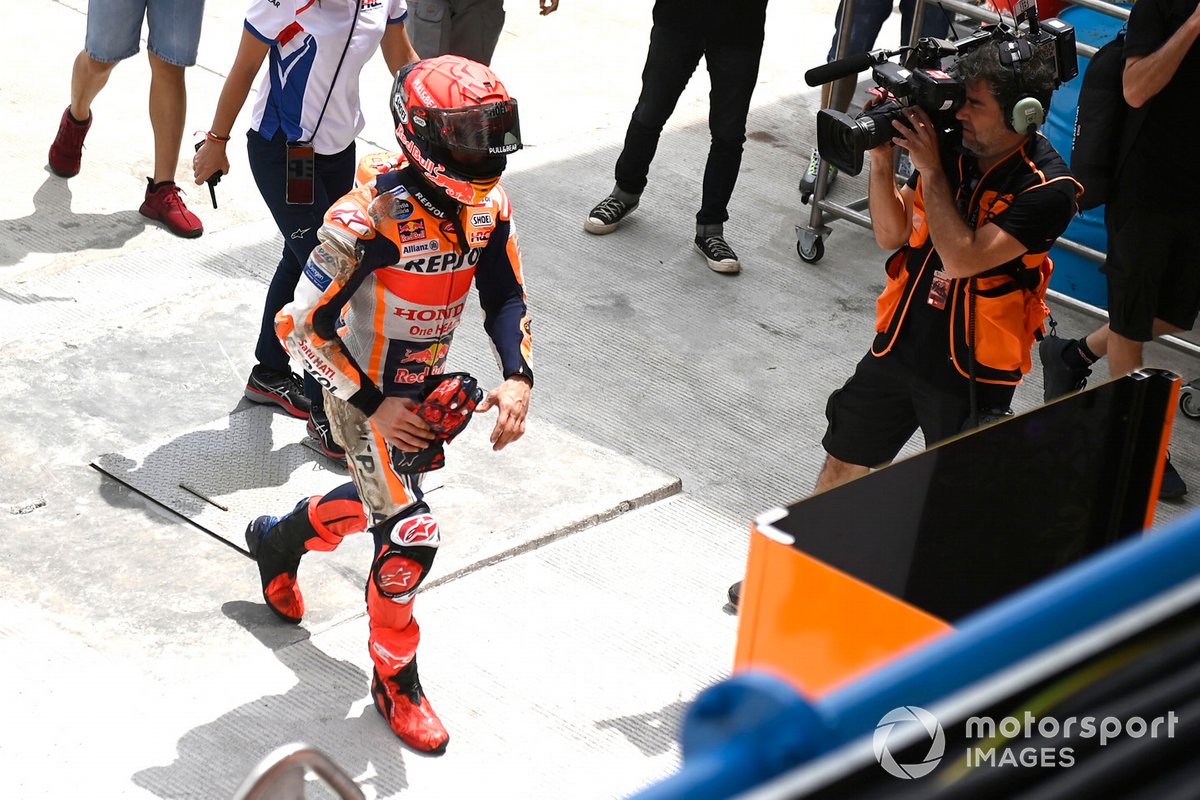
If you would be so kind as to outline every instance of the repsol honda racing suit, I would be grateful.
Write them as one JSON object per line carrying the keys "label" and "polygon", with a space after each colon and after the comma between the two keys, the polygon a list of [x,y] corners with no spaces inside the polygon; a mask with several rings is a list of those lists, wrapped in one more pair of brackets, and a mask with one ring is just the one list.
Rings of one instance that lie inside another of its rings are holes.
{"label": "repsol honda racing suit", "polygon": [[[371,656],[375,666],[374,694],[380,702],[379,681],[402,681],[410,663],[414,674],[419,628],[411,613],[415,591],[427,575],[441,539],[438,524],[423,499],[415,456],[391,447],[368,419],[388,395],[419,400],[430,375],[442,375],[451,341],[474,283],[503,376],[532,376],[530,365],[531,340],[519,250],[506,193],[497,185],[480,206],[461,206],[435,194],[399,154],[365,157],[358,177],[367,181],[330,207],[294,298],[276,317],[276,333],[323,386],[335,439],[345,448],[352,481],[320,497],[309,498],[271,529],[258,554],[266,601],[279,616],[299,622],[304,604],[294,581],[301,554],[311,550],[333,550],[347,534],[369,529],[375,537],[374,559],[367,588]],[[264,557],[274,560],[274,568],[264,567]]]}

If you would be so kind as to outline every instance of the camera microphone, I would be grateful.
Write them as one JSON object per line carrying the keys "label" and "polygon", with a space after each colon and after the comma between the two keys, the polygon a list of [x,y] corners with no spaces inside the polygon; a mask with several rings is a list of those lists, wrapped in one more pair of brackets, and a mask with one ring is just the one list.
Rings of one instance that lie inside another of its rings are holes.
{"label": "camera microphone", "polygon": [[854,75],[868,68],[882,63],[893,56],[900,54],[905,48],[892,51],[881,49],[853,55],[812,68],[805,73],[805,81],[809,87],[815,87],[845,77]]}

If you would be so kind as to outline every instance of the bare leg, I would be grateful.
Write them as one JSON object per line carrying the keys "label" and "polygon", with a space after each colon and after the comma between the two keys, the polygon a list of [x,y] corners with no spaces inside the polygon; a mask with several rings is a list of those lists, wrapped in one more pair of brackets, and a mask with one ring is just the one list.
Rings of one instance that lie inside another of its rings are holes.
{"label": "bare leg", "polygon": [[174,180],[179,160],[186,110],[186,91],[184,74],[185,68],[165,62],[153,54],[148,53],[152,73],[149,100],[149,108],[155,143],[155,162],[153,179],[155,183]]}
{"label": "bare leg", "polygon": [[[1110,373],[1113,378],[1121,377],[1143,367],[1143,342],[1131,340],[1107,330],[1107,353],[1109,360]],[[1184,330],[1159,319],[1154,319],[1151,333],[1155,339],[1167,334],[1180,332]],[[1092,347],[1092,336],[1088,336],[1088,348]],[[1092,350],[1100,355],[1100,351]]]}
{"label": "bare leg", "polygon": [[70,114],[77,120],[86,121],[90,116],[92,102],[106,84],[116,63],[100,62],[90,57],[85,51],[81,51],[75,59],[72,73]]}
{"label": "bare leg", "polygon": [[1123,376],[1141,367],[1143,342],[1131,340],[1110,331],[1108,337],[1108,357],[1111,376],[1115,378]]}
{"label": "bare leg", "polygon": [[848,463],[840,460],[828,454],[814,489],[814,494],[822,492],[860,477],[870,472],[868,467]]}
{"label": "bare leg", "polygon": [[1085,339],[1088,349],[1099,358],[1103,357],[1107,354],[1108,348],[1109,327],[1107,324],[1089,334]]}

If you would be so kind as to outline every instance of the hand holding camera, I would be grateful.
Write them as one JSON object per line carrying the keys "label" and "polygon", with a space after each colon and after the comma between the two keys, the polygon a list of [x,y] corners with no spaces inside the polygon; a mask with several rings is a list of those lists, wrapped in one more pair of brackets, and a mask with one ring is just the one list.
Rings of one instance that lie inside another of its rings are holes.
{"label": "hand holding camera", "polygon": [[900,109],[900,115],[891,121],[895,134],[891,141],[908,151],[913,167],[923,174],[928,175],[941,168],[939,129],[921,106],[911,106]]}
{"label": "hand holding camera", "polygon": [[817,120],[818,149],[824,160],[853,176],[862,171],[864,153],[900,137],[917,148],[929,138],[918,128],[910,135],[893,123],[908,124],[914,109],[920,111],[920,122],[935,140],[940,132],[955,136],[960,132],[954,116],[965,100],[965,85],[955,74],[960,58],[978,47],[989,45],[997,48],[1002,63],[1011,64],[1015,71],[1037,51],[1047,53],[1054,66],[1057,86],[1077,75],[1074,27],[1054,18],[1039,25],[1031,3],[1026,22],[1015,27],[1004,25],[984,28],[956,42],[926,37],[904,49],[903,64],[887,61],[894,51],[880,51],[852,56],[808,71],[806,81],[811,85],[851,75],[872,64],[872,77],[887,100],[868,103],[861,114],[853,118],[842,112],[820,109]]}

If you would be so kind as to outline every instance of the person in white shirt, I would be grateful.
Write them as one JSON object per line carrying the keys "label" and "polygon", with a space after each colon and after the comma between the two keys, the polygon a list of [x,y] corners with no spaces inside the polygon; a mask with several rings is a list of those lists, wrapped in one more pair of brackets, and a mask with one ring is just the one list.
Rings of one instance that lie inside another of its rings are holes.
{"label": "person in white shirt", "polygon": [[246,384],[245,397],[257,403],[274,403],[293,416],[309,419],[308,431],[330,458],[344,459],[344,452],[331,436],[319,385],[309,374],[302,380],[292,373],[288,356],[274,333],[274,315],[292,299],[306,260],[317,244],[316,235],[328,206],[353,188],[356,165],[355,138],[365,126],[359,95],[359,73],[379,49],[391,75],[418,59],[403,24],[408,13],[406,0],[252,0],[246,13],[240,45],[221,92],[211,127],[193,158],[194,178],[197,185],[231,169],[226,151],[236,119],[265,60],[269,63],[259,85],[247,138],[247,156],[257,186],[283,237],[283,252],[266,297],[255,353],[257,361]]}

